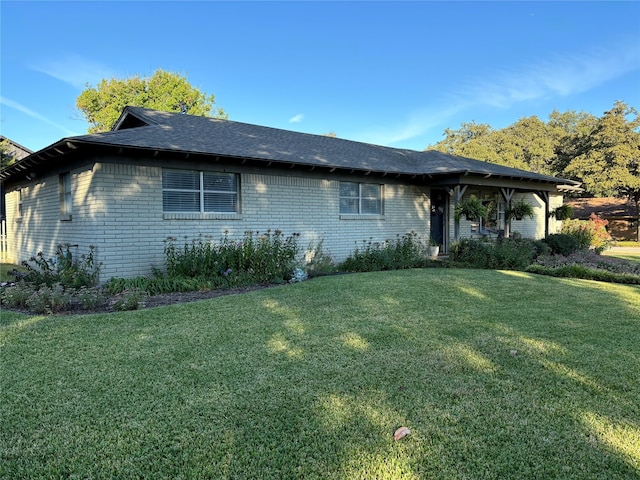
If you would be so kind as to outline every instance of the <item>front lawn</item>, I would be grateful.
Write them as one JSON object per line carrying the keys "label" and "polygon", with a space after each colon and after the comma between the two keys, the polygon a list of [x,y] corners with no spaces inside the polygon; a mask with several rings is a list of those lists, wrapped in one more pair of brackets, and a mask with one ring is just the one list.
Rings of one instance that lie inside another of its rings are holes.
{"label": "front lawn", "polygon": [[[485,270],[425,269],[334,276],[233,296],[142,311],[83,316],[32,316],[3,311],[0,317],[0,478],[207,478],[462,479],[466,478],[625,479],[640,478],[640,287],[542,276],[518,272]],[[412,433],[396,443],[393,432],[406,425]]]}

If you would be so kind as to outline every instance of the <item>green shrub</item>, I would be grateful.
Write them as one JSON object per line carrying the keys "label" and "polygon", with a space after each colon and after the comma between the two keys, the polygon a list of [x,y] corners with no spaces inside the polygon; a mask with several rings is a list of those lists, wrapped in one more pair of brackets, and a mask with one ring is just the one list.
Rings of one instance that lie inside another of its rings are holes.
{"label": "green shrub", "polygon": [[3,286],[0,290],[0,304],[1,304],[9,308],[25,308],[27,300],[31,297],[34,292],[34,288],[23,281],[21,281],[14,284]]}
{"label": "green shrub", "polygon": [[531,264],[539,253],[539,247],[535,241],[529,239],[517,238],[500,238],[496,243],[491,250],[490,268],[496,269],[523,270]]}
{"label": "green shrub", "polygon": [[337,269],[332,259],[331,254],[323,250],[323,240],[321,240],[316,244],[310,243],[310,244],[305,255],[304,264],[302,269],[306,271],[309,277],[314,277],[331,274]]}
{"label": "green shrub", "polygon": [[616,283],[633,284],[640,285],[640,276],[627,273],[619,273],[593,268],[578,264],[566,265],[558,267],[552,267],[536,264],[527,268],[527,272],[557,277],[572,278],[576,278]]}
{"label": "green shrub", "polygon": [[613,241],[607,230],[608,221],[597,216],[596,214],[592,213],[588,221],[574,219],[564,221],[562,227],[562,233],[568,234],[573,236],[578,240],[581,249],[592,248],[598,253],[600,253],[609,247]]}
{"label": "green shrub", "polygon": [[146,296],[145,292],[139,289],[133,288],[135,289],[127,290],[122,292],[111,302],[111,306],[114,310],[119,311],[126,311],[135,310],[139,309],[142,303]]}
{"label": "green shrub", "polygon": [[474,268],[506,269],[515,270],[525,270],[538,256],[548,252],[548,248],[543,242],[518,237],[498,239],[495,245],[473,239],[463,239],[453,244],[450,251],[451,256],[453,261]]}
{"label": "green shrub", "polygon": [[167,273],[170,278],[180,277],[195,278],[200,277],[212,279],[214,283],[223,286],[233,286],[249,283],[280,283],[288,280],[294,268],[298,249],[297,243],[298,233],[286,238],[280,230],[268,231],[263,234],[247,230],[242,241],[231,239],[226,231],[219,243],[201,237],[190,242],[185,242],[182,248],[177,247],[175,238],[167,239],[165,246]]}
{"label": "green shrub", "polygon": [[452,244],[450,250],[450,255],[453,261],[469,266],[480,268],[488,268],[490,261],[490,250],[491,246],[485,242],[483,242],[473,239],[465,238]]}
{"label": "green shrub", "polygon": [[566,256],[574,253],[583,248],[584,241],[583,240],[581,234],[574,234],[563,233],[559,234],[550,234],[544,241],[549,247],[552,254],[557,255],[557,254]]}
{"label": "green shrub", "polygon": [[24,273],[16,270],[10,272],[15,278],[37,286],[45,285],[50,288],[55,284],[59,284],[66,288],[76,288],[95,286],[98,282],[100,265],[95,263],[94,252],[96,247],[90,246],[88,255],[81,255],[79,259],[74,258],[70,244],[58,245],[56,249],[55,258],[47,259],[42,252],[21,263],[26,270]]}
{"label": "green shrub", "polygon": [[549,255],[541,256],[537,259],[535,264],[527,268],[527,272],[559,277],[568,277],[629,284],[640,284],[640,263],[635,261],[601,255],[590,249],[582,249],[568,256],[558,255]]}
{"label": "green shrub", "polygon": [[387,240],[383,242],[364,241],[362,248],[356,247],[352,253],[339,265],[339,270],[351,272],[362,272],[414,268],[424,266],[426,256],[425,245],[414,231],[402,236],[398,235],[395,240]]}
{"label": "green shrub", "polygon": [[61,311],[65,309],[71,304],[72,296],[64,288],[61,284],[56,284],[51,287],[44,285],[37,290],[34,291],[30,297],[26,300],[25,305],[31,312],[40,314],[43,313],[51,313]]}
{"label": "green shrub", "polygon": [[128,290],[138,290],[143,291],[150,295],[156,295],[168,293],[172,293],[214,289],[223,286],[220,280],[206,278],[204,277],[172,277],[165,275],[157,275],[154,277],[145,277],[141,276],[132,278],[112,278],[105,286],[105,290],[112,295],[116,295]]}
{"label": "green shrub", "polygon": [[105,296],[102,288],[98,287],[89,288],[85,287],[81,287],[75,294],[75,297],[80,304],[83,309],[88,310],[97,308],[105,303]]}

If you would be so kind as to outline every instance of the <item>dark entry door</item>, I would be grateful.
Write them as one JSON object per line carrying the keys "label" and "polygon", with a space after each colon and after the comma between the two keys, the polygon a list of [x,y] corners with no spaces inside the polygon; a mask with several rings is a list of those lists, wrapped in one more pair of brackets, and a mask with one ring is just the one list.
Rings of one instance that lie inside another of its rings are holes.
{"label": "dark entry door", "polygon": [[445,246],[445,225],[448,195],[444,190],[435,189],[431,191],[431,230],[430,234],[432,239],[441,246]]}

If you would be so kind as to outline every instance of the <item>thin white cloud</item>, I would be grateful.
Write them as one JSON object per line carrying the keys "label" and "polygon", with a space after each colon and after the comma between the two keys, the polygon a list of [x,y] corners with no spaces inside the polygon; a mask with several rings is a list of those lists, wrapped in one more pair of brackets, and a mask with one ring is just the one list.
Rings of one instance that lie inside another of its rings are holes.
{"label": "thin white cloud", "polygon": [[78,89],[83,90],[87,84],[96,85],[103,79],[109,79],[115,76],[114,72],[106,66],[94,61],[75,54],[67,54],[30,65],[33,70],[40,72],[64,82]]}
{"label": "thin white cloud", "polygon": [[453,105],[440,109],[426,109],[412,114],[401,124],[390,127],[382,127],[356,135],[356,139],[363,142],[381,145],[392,145],[418,137],[426,135],[430,130],[440,127],[444,122],[452,117],[462,109],[462,105]]}
{"label": "thin white cloud", "polygon": [[640,56],[636,47],[625,44],[621,44],[616,47],[598,49],[575,55],[556,55],[549,59],[512,69],[496,70],[486,78],[479,79],[472,85],[443,95],[449,98],[445,108],[424,110],[411,114],[403,123],[381,127],[356,135],[360,141],[384,145],[392,145],[426,135],[435,128],[440,128],[454,115],[482,106],[487,106],[507,109],[520,103],[561,96],[567,96],[586,92],[633,71],[640,69]]}
{"label": "thin white cloud", "polygon": [[2,96],[0,96],[0,104],[4,105],[10,108],[20,112],[28,116],[37,120],[48,124],[64,132],[68,136],[73,136],[79,134],[54,121],[30,109],[19,103]]}
{"label": "thin white cloud", "polygon": [[303,114],[298,114],[293,117],[289,119],[289,123],[299,123],[303,120],[304,116]]}
{"label": "thin white cloud", "polygon": [[617,48],[601,49],[578,55],[557,55],[549,59],[516,69],[497,71],[489,79],[479,80],[478,83],[458,93],[460,99],[469,104],[508,108],[521,102],[583,93],[640,68],[640,56],[635,48],[626,45]]}

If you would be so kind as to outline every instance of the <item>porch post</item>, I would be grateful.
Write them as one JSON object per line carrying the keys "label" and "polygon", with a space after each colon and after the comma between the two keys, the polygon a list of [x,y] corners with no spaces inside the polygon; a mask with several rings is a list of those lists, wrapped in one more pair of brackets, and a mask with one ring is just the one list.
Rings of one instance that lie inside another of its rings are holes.
{"label": "porch post", "polygon": [[545,224],[545,238],[548,238],[549,234],[549,219],[550,215],[549,196],[549,192],[545,191],[538,191],[534,193],[543,201],[545,208],[544,218]]}
{"label": "porch post", "polygon": [[[454,204],[454,212],[461,200],[467,188],[467,185],[462,186],[457,184],[455,187],[448,189],[449,195],[453,198]],[[460,227],[459,220],[455,218],[454,214],[454,238],[456,242],[459,241],[460,231]]]}
{"label": "porch post", "polygon": [[510,208],[511,200],[516,190],[512,188],[505,188],[501,188],[501,192],[506,204],[505,215],[505,226],[504,237],[509,239],[510,233],[510,227],[511,219],[506,219],[506,213]]}

